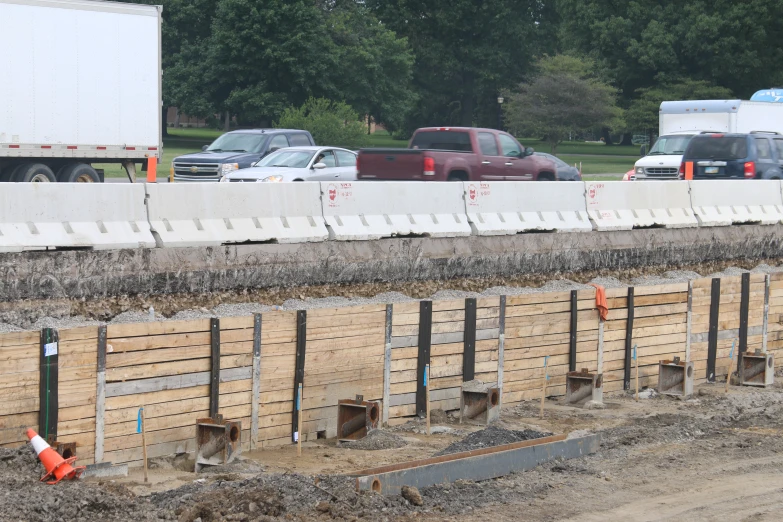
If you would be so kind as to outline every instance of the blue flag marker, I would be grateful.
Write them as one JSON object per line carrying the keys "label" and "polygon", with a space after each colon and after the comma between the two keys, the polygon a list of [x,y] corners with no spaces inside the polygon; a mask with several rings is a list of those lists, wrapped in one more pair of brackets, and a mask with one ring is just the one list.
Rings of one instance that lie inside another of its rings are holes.
{"label": "blue flag marker", "polygon": [[137,418],[137,433],[142,433],[142,414],[143,408],[139,408]]}
{"label": "blue flag marker", "polygon": [[297,390],[297,397],[296,406],[296,410],[299,411],[301,410],[301,385]]}
{"label": "blue flag marker", "polygon": [[424,370],[423,381],[423,386],[426,387],[427,387],[428,383],[428,375],[429,365],[426,365]]}
{"label": "blue flag marker", "polygon": [[730,360],[733,360],[735,346],[736,344],[736,338],[733,342],[730,352],[729,356]]}
{"label": "blue flag marker", "polygon": [[634,345],[633,348],[633,352],[632,359],[635,360],[637,359],[637,345]]}
{"label": "blue flag marker", "polygon": [[544,364],[545,372],[545,378],[547,381],[550,380],[550,376],[548,374],[546,370],[548,363],[549,356],[545,356]]}

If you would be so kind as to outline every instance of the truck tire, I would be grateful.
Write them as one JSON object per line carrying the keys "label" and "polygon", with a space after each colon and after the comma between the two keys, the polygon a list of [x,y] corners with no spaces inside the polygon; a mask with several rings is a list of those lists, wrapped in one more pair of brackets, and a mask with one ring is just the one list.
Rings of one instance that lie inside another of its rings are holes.
{"label": "truck tire", "polygon": [[555,178],[554,174],[547,172],[543,172],[538,175],[537,180],[538,181],[555,181]]}
{"label": "truck tire", "polygon": [[85,164],[72,164],[62,169],[58,174],[57,181],[63,183],[100,183],[100,178],[96,170],[89,165]]}
{"label": "truck tire", "polygon": [[447,181],[452,182],[461,182],[468,181],[468,176],[466,172],[460,171],[454,171],[450,173],[447,178]]}
{"label": "truck tire", "polygon": [[18,166],[15,170],[11,177],[11,181],[16,182],[56,182],[56,177],[50,168],[43,164],[26,163]]}

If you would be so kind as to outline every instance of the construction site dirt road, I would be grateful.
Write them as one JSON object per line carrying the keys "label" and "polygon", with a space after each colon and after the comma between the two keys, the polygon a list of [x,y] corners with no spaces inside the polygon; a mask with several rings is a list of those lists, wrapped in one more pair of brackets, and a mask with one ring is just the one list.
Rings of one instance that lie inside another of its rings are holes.
{"label": "construction site dirt road", "polygon": [[[141,470],[132,470],[129,477],[114,479],[88,479],[51,486],[38,482],[41,470],[30,447],[0,451],[0,520],[176,520],[185,522],[287,520],[559,520],[779,520],[783,502],[783,386],[764,389],[732,387],[727,395],[720,383],[697,386],[693,398],[682,400],[644,391],[638,403],[627,393],[605,397],[605,409],[582,409],[547,400],[544,419],[539,419],[539,403],[532,400],[504,410],[500,422],[488,431],[482,426],[460,425],[454,416],[435,411],[432,435],[424,435],[423,423],[413,422],[380,432],[356,446],[339,446],[333,439],[307,442],[298,458],[295,446],[246,453],[240,461],[198,475],[192,474],[193,462],[185,456],[153,462],[148,484],[143,482]],[[383,496],[373,492],[356,493],[354,479],[345,475],[362,468],[430,457],[456,443],[469,439],[473,445],[505,443],[507,432],[524,429],[555,433],[599,433],[602,440],[598,453],[573,460],[556,460],[529,470],[482,482],[461,481],[424,488],[418,494]]]}

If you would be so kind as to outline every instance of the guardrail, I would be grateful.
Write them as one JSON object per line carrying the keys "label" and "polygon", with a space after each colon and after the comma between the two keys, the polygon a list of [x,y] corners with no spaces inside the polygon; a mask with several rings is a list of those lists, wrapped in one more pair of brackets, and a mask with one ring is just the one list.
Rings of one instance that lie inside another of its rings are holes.
{"label": "guardrail", "polygon": [[679,228],[738,225],[752,223],[767,225],[783,223],[783,185],[777,180],[746,181],[600,182],[475,182],[453,183],[419,182],[337,182],[274,184],[260,183],[227,184],[145,185],[6,184],[0,194],[0,252],[70,248],[107,249],[163,247],[218,246],[228,244],[273,242],[286,243],[369,240],[398,236],[455,237],[474,235],[511,235],[528,232],[580,232],[626,230],[638,228]]}

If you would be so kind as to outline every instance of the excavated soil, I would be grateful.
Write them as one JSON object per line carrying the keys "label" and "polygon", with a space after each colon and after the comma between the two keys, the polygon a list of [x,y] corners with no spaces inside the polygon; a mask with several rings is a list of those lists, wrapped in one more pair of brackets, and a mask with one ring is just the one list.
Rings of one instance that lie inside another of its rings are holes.
{"label": "excavated soil", "polygon": [[552,435],[551,433],[544,433],[533,430],[511,430],[502,428],[495,426],[490,426],[482,430],[470,434],[458,442],[451,444],[445,449],[435,454],[435,456],[439,456],[509,444],[529,440],[545,437]]}
{"label": "excavated soil", "polygon": [[621,270],[604,270],[522,275],[515,277],[417,281],[398,283],[381,282],[349,285],[323,285],[282,288],[248,289],[238,292],[186,294],[128,295],[118,297],[70,300],[22,301],[0,304],[0,332],[40,328],[46,326],[64,328],[107,322],[141,322],[171,319],[186,320],[212,317],[240,316],[278,309],[290,310],[404,302],[419,299],[448,299],[560,291],[587,288],[586,283],[594,282],[609,288],[663,284],[686,281],[697,278],[736,275],[749,271],[763,273],[782,271],[783,259],[768,259],[759,264],[759,260],[714,262],[683,266],[650,267]]}
{"label": "excavated soil", "polygon": [[[733,388],[725,395],[722,385],[700,385],[694,398],[682,400],[661,396],[636,402],[628,394],[607,395],[605,410],[586,410],[547,400],[545,418],[538,418],[539,402],[533,401],[504,409],[500,426],[467,428],[467,436],[446,433],[430,436],[395,430],[394,434],[412,442],[403,448],[370,451],[344,448],[331,441],[308,443],[299,459],[293,446],[250,454],[271,472],[259,472],[251,465],[231,466],[198,476],[162,467],[150,470],[152,486],[141,483],[138,470],[122,480],[92,479],[49,486],[38,481],[42,471],[29,445],[15,450],[0,449],[0,519],[50,522],[76,520],[175,520],[184,522],[297,520],[308,521],[345,520],[400,520],[453,521],[518,520],[521,512],[526,520],[690,520],[779,520],[783,504],[783,386],[766,389]],[[482,482],[460,481],[420,489],[422,506],[413,505],[403,497],[356,492],[354,479],[344,474],[369,465],[381,465],[448,452],[449,448],[505,443],[522,432],[526,438],[533,433],[599,433],[603,439],[598,453],[569,461],[554,460],[532,470]]]}

